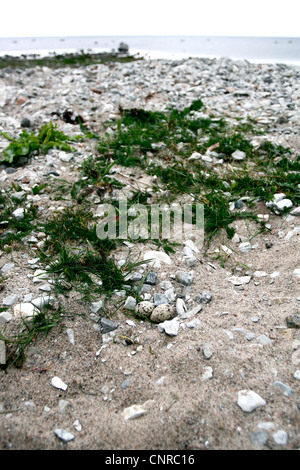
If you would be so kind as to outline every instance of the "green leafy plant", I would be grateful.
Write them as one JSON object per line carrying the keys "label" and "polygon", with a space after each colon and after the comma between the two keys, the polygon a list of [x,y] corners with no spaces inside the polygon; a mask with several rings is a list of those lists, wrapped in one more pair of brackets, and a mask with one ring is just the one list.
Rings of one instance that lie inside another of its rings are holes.
{"label": "green leafy plant", "polygon": [[46,154],[51,148],[57,148],[68,152],[74,150],[68,143],[78,140],[78,138],[68,136],[58,129],[56,124],[49,122],[41,127],[38,133],[36,134],[32,131],[23,130],[18,138],[14,139],[4,132],[0,133],[11,142],[6,149],[3,150],[3,157],[0,161],[11,163],[17,162],[20,157],[30,157],[36,154]]}

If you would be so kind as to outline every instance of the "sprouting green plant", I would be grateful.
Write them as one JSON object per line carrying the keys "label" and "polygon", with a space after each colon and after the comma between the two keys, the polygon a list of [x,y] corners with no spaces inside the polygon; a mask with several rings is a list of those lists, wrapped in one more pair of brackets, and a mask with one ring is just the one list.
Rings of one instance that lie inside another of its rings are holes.
{"label": "sprouting green plant", "polygon": [[7,148],[3,150],[3,157],[0,161],[5,162],[12,163],[16,161],[21,157],[30,157],[37,154],[46,154],[51,148],[57,148],[68,152],[74,150],[68,143],[78,140],[81,136],[76,138],[68,136],[58,129],[56,124],[54,124],[50,121],[49,123],[43,125],[36,135],[33,131],[22,130],[19,138],[15,139],[11,137],[5,132],[0,132],[10,143]]}

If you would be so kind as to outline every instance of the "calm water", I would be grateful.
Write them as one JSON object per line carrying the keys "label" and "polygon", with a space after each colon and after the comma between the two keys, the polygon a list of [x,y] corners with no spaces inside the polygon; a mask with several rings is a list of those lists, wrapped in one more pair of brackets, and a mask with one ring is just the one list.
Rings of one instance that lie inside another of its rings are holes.
{"label": "calm water", "polygon": [[244,37],[190,36],[107,36],[103,37],[92,36],[88,37],[44,37],[12,38],[0,38],[0,55],[10,54],[15,55],[36,53],[42,56],[51,53],[77,52],[81,50],[99,52],[117,50],[120,42],[125,42],[129,47],[129,53],[158,58],[174,58],[198,56],[203,57],[229,57],[233,59],[246,59],[253,62],[263,62],[272,63],[277,62],[296,65],[300,65],[300,37],[295,38],[281,37]]}

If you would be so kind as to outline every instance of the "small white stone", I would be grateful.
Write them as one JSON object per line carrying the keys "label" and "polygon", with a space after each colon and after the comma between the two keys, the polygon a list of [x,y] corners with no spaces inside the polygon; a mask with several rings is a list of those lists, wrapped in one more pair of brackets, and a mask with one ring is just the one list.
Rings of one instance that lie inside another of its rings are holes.
{"label": "small white stone", "polygon": [[147,251],[144,255],[144,260],[152,260],[146,263],[155,268],[159,268],[161,265],[161,263],[165,263],[165,264],[169,265],[173,264],[171,259],[166,253],[158,251]]}
{"label": "small white stone", "polygon": [[69,327],[66,331],[70,342],[73,346],[75,344],[74,335],[74,330],[70,328]]}
{"label": "small white stone", "polygon": [[187,308],[185,303],[183,299],[181,298],[177,298],[176,303],[176,312],[180,317],[185,318],[186,318],[186,316]]}
{"label": "small white stone", "polygon": [[251,251],[252,247],[250,243],[251,242],[244,242],[239,245],[239,247],[240,251],[244,253]]}
{"label": "small white stone", "polygon": [[190,321],[186,324],[187,327],[192,329],[194,328],[198,328],[201,324],[200,320],[199,319],[195,319]]}
{"label": "small white stone", "polygon": [[255,271],[253,274],[253,276],[258,278],[265,277],[268,275],[265,271]]}
{"label": "small white stone", "polygon": [[14,211],[13,211],[12,215],[14,216],[16,220],[22,220],[24,217],[24,208],[19,208]]}
{"label": "small white stone", "polygon": [[270,278],[273,279],[274,279],[279,276],[280,276],[280,272],[276,271],[274,271],[274,272],[270,274]]}
{"label": "small white stone", "polygon": [[32,299],[31,303],[36,307],[41,310],[46,306],[44,305],[52,304],[55,300],[55,298],[53,296],[49,295],[44,295],[46,296],[41,296],[37,298],[33,299]]}
{"label": "small white stone", "polygon": [[163,322],[158,324],[158,328],[160,332],[164,332],[169,336],[177,336],[178,334],[180,325],[178,320],[175,318],[171,320],[167,320]]}
{"label": "small white stone", "polygon": [[79,420],[77,419],[76,419],[73,424],[73,425],[76,430],[76,431],[80,432],[82,430],[82,426]]}
{"label": "small white stone", "polygon": [[257,408],[263,406],[267,405],[266,404],[265,400],[259,395],[255,392],[251,390],[242,390],[238,392],[238,404],[244,412],[251,412]]}
{"label": "small white stone", "polygon": [[3,299],[2,304],[6,306],[10,306],[12,305],[18,300],[19,296],[18,294],[13,294],[9,296],[8,296]]}
{"label": "small white stone", "polygon": [[27,318],[32,317],[38,313],[39,311],[32,303],[28,303],[24,302],[22,303],[16,304],[14,308],[14,314],[15,316],[19,316]]}
{"label": "small white stone", "polygon": [[278,445],[286,445],[288,440],[288,434],[283,430],[279,430],[272,435],[274,442]]}
{"label": "small white stone", "polygon": [[90,310],[94,313],[97,313],[100,309],[101,307],[102,309],[102,300],[101,300],[97,302],[92,302],[90,306]]}
{"label": "small white stone", "polygon": [[298,380],[300,380],[300,370],[296,370],[294,374],[294,378]]}
{"label": "small white stone", "polygon": [[141,405],[132,405],[132,406],[125,408],[122,414],[125,420],[129,420],[138,418],[144,415],[147,411],[148,410],[144,409]]}
{"label": "small white stone", "polygon": [[54,386],[54,387],[65,391],[67,389],[67,385],[58,377],[56,376],[51,379],[51,385]]}
{"label": "small white stone", "polygon": [[300,269],[298,268],[297,268],[293,271],[293,275],[298,278],[300,278]]}
{"label": "small white stone", "polygon": [[291,215],[296,216],[300,216],[300,206],[295,208],[290,212]]}
{"label": "small white stone", "polygon": [[246,154],[244,151],[236,150],[236,151],[231,154],[233,155],[231,155],[233,159],[238,161],[243,160],[245,159],[247,155]]}
{"label": "small white stone", "polygon": [[235,285],[243,285],[249,283],[251,279],[251,276],[240,276],[242,277],[234,276],[230,276],[232,277],[228,278],[228,281],[234,284]]}
{"label": "small white stone", "polygon": [[34,273],[33,278],[33,282],[36,283],[42,282],[46,280],[48,280],[49,276],[49,273],[48,275],[47,271],[41,269],[37,269]]}
{"label": "small white stone", "polygon": [[205,371],[202,375],[202,380],[206,381],[207,380],[211,379],[213,376],[213,368],[209,366],[207,367],[205,367]]}
{"label": "small white stone", "polygon": [[65,442],[68,442],[74,439],[75,437],[73,434],[63,429],[59,428],[54,430],[55,435],[60,439]]}
{"label": "small white stone", "polygon": [[276,203],[276,208],[279,210],[283,210],[287,208],[291,208],[293,205],[292,201],[288,199],[283,199]]}
{"label": "small white stone", "polygon": [[130,296],[128,296],[125,302],[124,307],[125,308],[126,308],[130,310],[135,310],[136,304],[136,299],[134,297]]}

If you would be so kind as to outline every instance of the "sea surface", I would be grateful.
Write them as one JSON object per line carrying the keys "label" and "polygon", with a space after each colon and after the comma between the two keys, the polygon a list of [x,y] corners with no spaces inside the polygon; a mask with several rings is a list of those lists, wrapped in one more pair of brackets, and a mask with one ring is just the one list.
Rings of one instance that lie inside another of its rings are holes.
{"label": "sea surface", "polygon": [[117,51],[119,45],[122,41],[128,45],[130,54],[153,58],[165,58],[176,59],[190,57],[204,57],[213,58],[228,57],[234,59],[245,59],[251,62],[264,63],[282,63],[294,65],[300,65],[300,37],[251,37],[207,36],[84,36],[73,37],[32,37],[0,38],[0,55],[27,55],[36,54],[40,56],[46,56],[50,54],[76,53],[81,51],[106,52]]}

